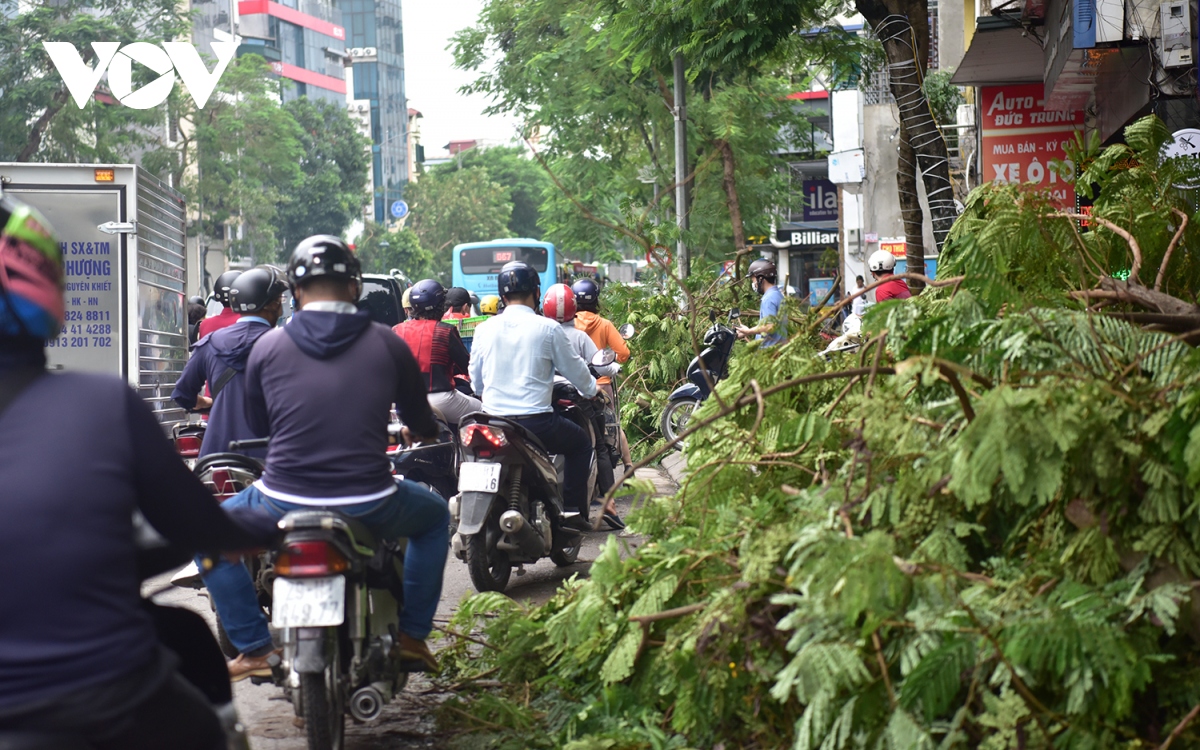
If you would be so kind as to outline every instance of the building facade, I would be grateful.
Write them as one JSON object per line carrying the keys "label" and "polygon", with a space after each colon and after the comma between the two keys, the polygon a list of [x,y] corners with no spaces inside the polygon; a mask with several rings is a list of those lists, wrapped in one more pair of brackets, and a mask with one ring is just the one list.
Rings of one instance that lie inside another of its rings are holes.
{"label": "building facade", "polygon": [[[344,67],[346,32],[340,12],[332,0],[240,0],[238,4],[237,32],[241,39],[239,54],[260,54],[269,61],[274,71],[284,81],[280,93],[284,102],[299,98],[322,99],[344,107],[347,92]],[[205,41],[199,33],[201,20],[214,12],[205,10],[216,3],[192,3],[201,12],[194,35],[197,42]],[[225,11],[215,10],[218,19]]]}
{"label": "building facade", "polygon": [[346,45],[349,49],[353,68],[353,90],[348,98],[357,102],[369,102],[370,112],[374,221],[384,221],[390,218],[390,205],[403,197],[403,189],[409,177],[409,120],[404,81],[403,35],[400,0],[336,0],[346,27]]}

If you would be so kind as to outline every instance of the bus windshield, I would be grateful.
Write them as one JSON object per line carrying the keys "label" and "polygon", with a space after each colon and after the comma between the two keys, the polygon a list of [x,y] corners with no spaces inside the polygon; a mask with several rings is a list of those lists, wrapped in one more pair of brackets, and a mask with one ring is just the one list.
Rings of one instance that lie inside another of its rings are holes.
{"label": "bus windshield", "polygon": [[542,247],[493,247],[465,248],[460,251],[461,272],[466,275],[497,274],[506,263],[513,261],[521,261],[527,264],[536,272],[540,274],[546,271],[548,266],[548,250]]}

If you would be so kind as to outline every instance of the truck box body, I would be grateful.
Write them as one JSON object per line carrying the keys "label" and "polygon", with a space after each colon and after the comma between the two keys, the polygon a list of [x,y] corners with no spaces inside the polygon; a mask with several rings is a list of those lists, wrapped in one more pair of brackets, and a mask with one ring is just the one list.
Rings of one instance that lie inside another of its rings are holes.
{"label": "truck box body", "polygon": [[164,425],[184,420],[186,415],[169,397],[188,357],[185,283],[188,275],[186,245],[186,214],[182,195],[140,168],[130,165],[0,163],[0,191],[38,209],[48,220],[61,247],[66,274],[66,318],[61,335],[46,348],[51,369],[105,372],[123,377],[146,400]]}

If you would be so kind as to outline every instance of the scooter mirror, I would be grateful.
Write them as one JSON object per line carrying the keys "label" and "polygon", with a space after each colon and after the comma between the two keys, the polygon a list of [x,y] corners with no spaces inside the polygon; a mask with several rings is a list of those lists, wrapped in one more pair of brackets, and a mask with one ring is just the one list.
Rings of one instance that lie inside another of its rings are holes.
{"label": "scooter mirror", "polygon": [[603,367],[612,364],[616,358],[615,352],[612,349],[607,348],[598,351],[591,359],[591,364],[596,367]]}
{"label": "scooter mirror", "polygon": [[717,315],[715,310],[710,309],[709,312],[709,316],[710,322],[715,322]]}
{"label": "scooter mirror", "polygon": [[740,318],[740,308],[732,308],[729,313],[729,317],[731,320]]}
{"label": "scooter mirror", "polygon": [[627,340],[633,337],[635,333],[635,329],[632,324],[626,323],[618,328],[618,333],[622,338]]}

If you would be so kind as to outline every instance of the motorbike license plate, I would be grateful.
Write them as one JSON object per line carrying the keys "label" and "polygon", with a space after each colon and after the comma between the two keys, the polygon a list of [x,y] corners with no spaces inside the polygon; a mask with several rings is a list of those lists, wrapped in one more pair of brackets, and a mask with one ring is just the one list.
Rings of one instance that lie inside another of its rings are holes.
{"label": "motorbike license plate", "polygon": [[277,628],[312,627],[328,627],[341,625],[344,620],[345,576],[330,577],[299,579],[278,577],[274,580],[272,607],[272,625]]}
{"label": "motorbike license plate", "polygon": [[460,465],[459,474],[459,483],[458,488],[460,492],[483,492],[494,493],[498,491],[501,468],[500,464],[494,463],[464,462]]}

